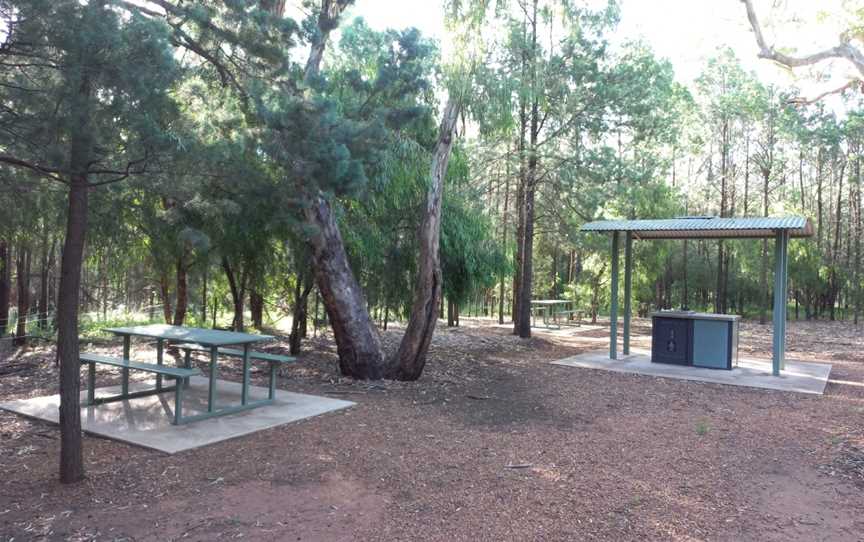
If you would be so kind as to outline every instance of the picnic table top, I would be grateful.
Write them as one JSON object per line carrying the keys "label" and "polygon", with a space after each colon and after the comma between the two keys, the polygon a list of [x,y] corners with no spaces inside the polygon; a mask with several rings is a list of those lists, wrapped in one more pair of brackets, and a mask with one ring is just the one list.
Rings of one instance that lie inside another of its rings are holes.
{"label": "picnic table top", "polygon": [[533,305],[548,305],[565,304],[572,302],[569,300],[562,300],[532,300],[531,303]]}
{"label": "picnic table top", "polygon": [[237,332],[177,326],[162,324],[151,324],[138,326],[106,328],[103,330],[119,335],[147,337],[182,342],[196,343],[207,346],[217,346],[243,344],[271,340],[275,337],[268,335],[259,335]]}

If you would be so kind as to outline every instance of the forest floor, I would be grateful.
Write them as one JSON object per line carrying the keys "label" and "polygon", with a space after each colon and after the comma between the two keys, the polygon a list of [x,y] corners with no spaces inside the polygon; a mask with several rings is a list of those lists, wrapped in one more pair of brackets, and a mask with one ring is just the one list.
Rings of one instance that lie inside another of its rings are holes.
{"label": "forest floor", "polygon": [[[328,336],[309,339],[299,365],[284,372],[281,389],[356,400],[351,408],[172,456],[85,435],[86,482],[64,487],[57,482],[58,427],[0,411],[0,540],[323,540],[737,540],[863,540],[864,517],[864,335],[848,323],[792,322],[788,328],[788,357],[834,364],[824,397],[555,366],[550,361],[605,347],[606,329],[588,326],[537,332],[531,340],[520,340],[490,321],[464,319],[461,328],[438,327],[424,377],[416,383],[387,382],[370,384],[338,377],[334,344]],[[47,346],[13,352],[0,349],[0,400],[56,394],[57,372]],[[769,358],[771,327],[748,322],[742,326],[741,355]],[[635,320],[636,346],[648,346],[649,321]],[[386,331],[384,341],[392,349],[401,331]],[[238,366],[220,372],[220,378],[239,378]],[[119,343],[89,346],[119,352]],[[286,351],[285,337],[268,350]],[[107,386],[113,373],[104,373],[99,382]]]}

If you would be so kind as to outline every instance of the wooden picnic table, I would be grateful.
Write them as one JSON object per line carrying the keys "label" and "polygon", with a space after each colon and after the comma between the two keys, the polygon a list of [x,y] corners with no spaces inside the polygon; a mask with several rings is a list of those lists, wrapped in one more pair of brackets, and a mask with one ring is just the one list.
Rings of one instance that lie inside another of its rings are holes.
{"label": "wooden picnic table", "polygon": [[[162,366],[165,343],[176,345],[182,349],[186,346],[186,367],[190,366],[190,350],[208,350],[210,355],[208,398],[207,412],[191,416],[178,417],[175,423],[184,423],[238,412],[272,403],[274,399],[273,394],[275,371],[271,363],[271,371],[270,396],[266,399],[249,401],[250,360],[255,354],[250,351],[251,344],[274,339],[271,335],[256,335],[238,332],[196,328],[159,324],[137,326],[108,328],[104,330],[123,337],[123,360],[130,360],[131,338],[135,336],[156,339],[157,364]],[[241,404],[219,407],[216,403],[216,386],[217,364],[220,353],[233,352],[220,348],[229,345],[242,346],[242,353],[236,352],[243,360]],[[129,368],[122,368],[122,393],[120,397],[129,397],[129,372]],[[162,390],[162,375],[157,373],[155,394]],[[188,386],[188,378],[182,384],[178,381],[176,386]]]}

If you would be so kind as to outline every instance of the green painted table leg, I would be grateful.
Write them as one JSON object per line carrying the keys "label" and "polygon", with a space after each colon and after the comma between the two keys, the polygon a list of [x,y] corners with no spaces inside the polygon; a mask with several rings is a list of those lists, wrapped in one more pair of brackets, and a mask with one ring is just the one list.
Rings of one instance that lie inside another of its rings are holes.
{"label": "green painted table leg", "polygon": [[250,373],[249,344],[248,343],[244,345],[243,356],[243,372],[242,379],[241,402],[242,405],[246,405],[248,400],[249,383]]}
{"label": "green painted table leg", "polygon": [[[184,367],[187,369],[191,369],[191,350],[187,349],[184,352]],[[187,377],[183,379],[183,386],[187,388],[190,386],[190,379],[191,378]]]}
{"label": "green painted table leg", "polygon": [[179,379],[175,379],[175,402],[174,419],[173,424],[178,425],[182,423],[182,412],[183,396],[184,384]]}
{"label": "green painted table leg", "polygon": [[208,412],[213,412],[215,407],[215,397],[216,379],[217,365],[218,347],[212,345],[210,355],[211,358],[210,363],[209,383],[208,398]]}
{"label": "green painted table leg", "polygon": [[95,400],[95,374],[96,370],[95,363],[88,363],[88,384],[87,405],[93,405]]}
{"label": "green painted table leg", "polygon": [[[127,335],[123,335],[123,359],[129,360],[131,351],[131,336]],[[122,394],[123,396],[128,395],[129,391],[129,369],[123,369],[122,372],[122,384],[121,382]]]}
{"label": "green painted table leg", "polygon": [[626,356],[630,354],[631,311],[632,287],[632,233],[628,231],[625,237],[624,292],[623,336],[623,346],[622,353]]}
{"label": "green painted table leg", "polygon": [[[161,366],[163,365],[164,351],[164,339],[157,339],[157,365]],[[157,374],[156,379],[156,389],[161,391],[162,387],[162,383],[163,379],[161,374]]]}
{"label": "green painted table leg", "polygon": [[270,370],[269,391],[268,396],[270,400],[275,400],[276,381],[277,363],[270,363]]}

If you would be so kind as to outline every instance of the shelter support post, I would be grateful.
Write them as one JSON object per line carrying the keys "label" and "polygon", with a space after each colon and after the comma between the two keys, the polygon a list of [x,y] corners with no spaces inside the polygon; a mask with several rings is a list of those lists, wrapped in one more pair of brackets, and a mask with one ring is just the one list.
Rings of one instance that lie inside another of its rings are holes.
{"label": "shelter support post", "polygon": [[772,371],[773,375],[778,376],[781,370],[785,368],[785,340],[787,287],[788,273],[787,266],[789,233],[785,230],[778,230],[775,237],[775,262],[774,285],[773,330]]}
{"label": "shelter support post", "polygon": [[632,233],[628,231],[625,237],[624,289],[623,341],[623,348],[622,353],[626,356],[630,354],[630,336],[631,314],[632,284],[632,240],[633,242]]}
{"label": "shelter support post", "polygon": [[612,234],[612,249],[611,272],[610,316],[610,359],[617,359],[617,318],[618,300],[619,260],[619,232],[615,230]]}

